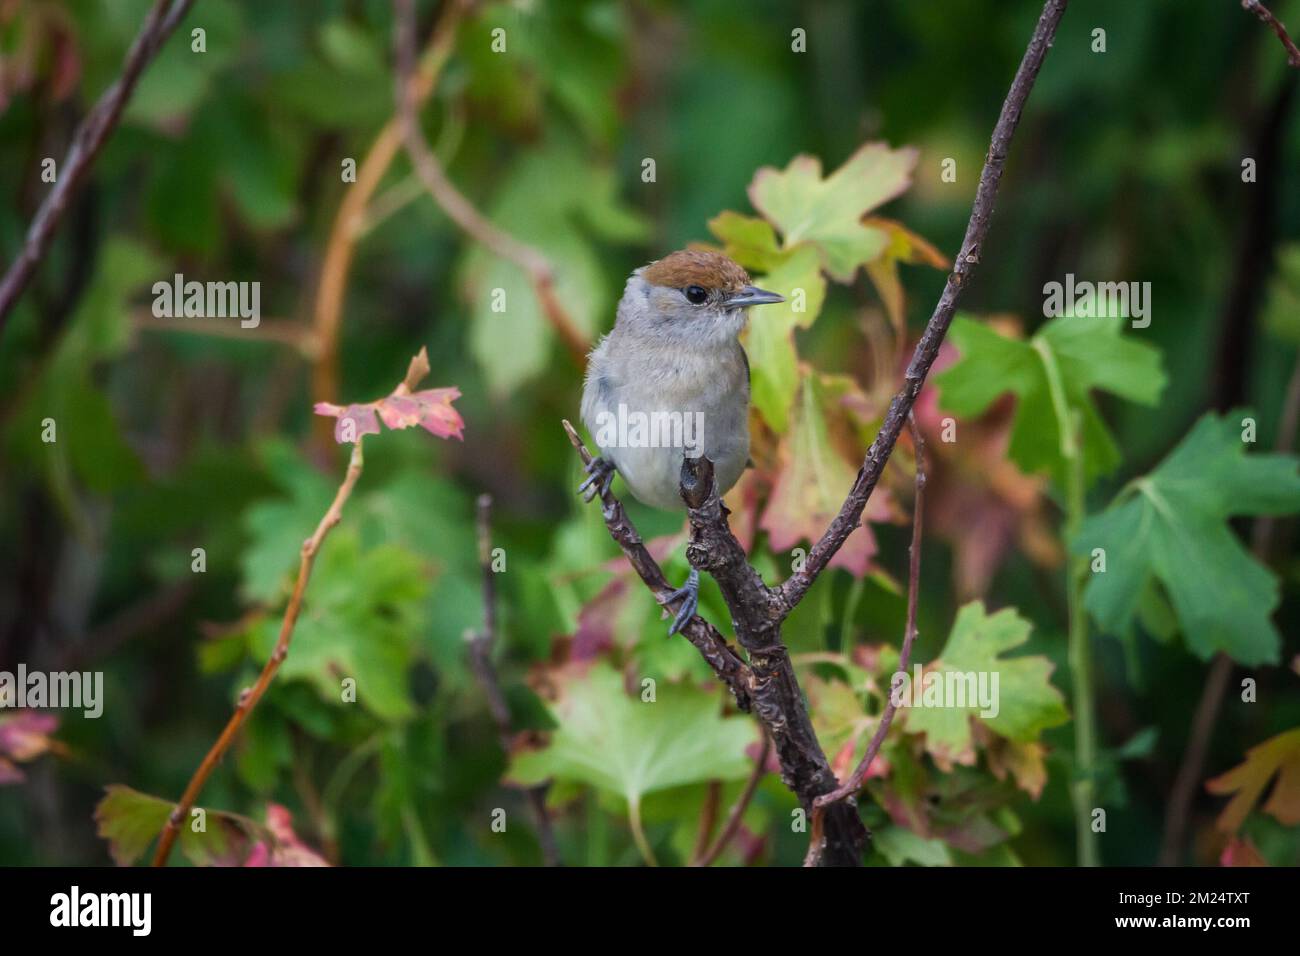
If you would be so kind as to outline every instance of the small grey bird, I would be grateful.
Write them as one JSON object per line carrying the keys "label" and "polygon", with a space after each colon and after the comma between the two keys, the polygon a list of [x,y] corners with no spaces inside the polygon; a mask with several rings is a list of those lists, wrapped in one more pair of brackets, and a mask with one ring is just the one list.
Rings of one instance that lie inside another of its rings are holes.
{"label": "small grey bird", "polygon": [[[680,250],[631,273],[618,307],[615,327],[590,353],[580,415],[602,453],[588,465],[588,478],[578,489],[588,501],[608,490],[616,472],[622,475],[633,495],[645,504],[668,510],[686,509],[678,491],[683,457],[704,455],[713,462],[719,495],[725,494],[739,480],[749,457],[748,411],[750,394],[748,359],[738,340],[750,307],[784,301],[783,296],[754,287],[746,271],[726,256],[706,250]],[[668,633],[677,633],[694,614],[698,604],[699,574],[693,568],[684,587],[673,593],[667,603],[682,601]]]}

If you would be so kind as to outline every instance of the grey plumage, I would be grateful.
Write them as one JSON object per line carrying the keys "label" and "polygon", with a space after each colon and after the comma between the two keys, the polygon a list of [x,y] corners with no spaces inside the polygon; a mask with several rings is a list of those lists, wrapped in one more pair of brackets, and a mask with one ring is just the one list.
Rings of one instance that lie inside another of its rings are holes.
{"label": "grey plumage", "polygon": [[[580,414],[605,460],[612,463],[638,501],[671,511],[685,508],[678,493],[681,462],[685,454],[703,454],[713,461],[720,495],[734,486],[747,464],[749,449],[748,409],[750,395],[748,362],[737,337],[744,328],[748,306],[780,301],[782,297],[753,288],[742,268],[721,255],[691,250],[677,253],[632,273],[618,307],[615,326],[590,355]],[[674,446],[653,446],[650,435],[618,433],[616,422],[640,415],[644,421],[672,424]]]}

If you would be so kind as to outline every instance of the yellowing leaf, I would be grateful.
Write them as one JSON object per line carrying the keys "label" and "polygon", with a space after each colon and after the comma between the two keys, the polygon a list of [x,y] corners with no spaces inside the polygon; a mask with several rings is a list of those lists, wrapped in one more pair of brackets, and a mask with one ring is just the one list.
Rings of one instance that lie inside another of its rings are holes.
{"label": "yellowing leaf", "polygon": [[[105,795],[97,805],[94,814],[98,835],[109,843],[110,854],[118,866],[129,866],[141,857],[159,835],[174,807],[173,803],[117,784],[105,787]],[[184,856],[197,865],[236,865],[246,857],[252,841],[259,835],[259,828],[253,821],[226,812],[206,811],[204,830],[199,831],[185,822],[179,830],[179,847]]]}
{"label": "yellowing leaf", "polygon": [[896,221],[882,217],[868,217],[866,225],[884,230],[890,239],[883,255],[865,264],[866,271],[881,298],[892,326],[897,334],[902,335],[905,328],[905,299],[898,268],[899,263],[924,264],[940,269],[948,269],[949,261],[933,245]]}
{"label": "yellowing leaf", "polygon": [[820,312],[826,294],[826,283],[821,274],[816,253],[807,247],[798,250],[771,272],[755,280],[759,286],[785,296],[784,302],[767,306],[750,317],[745,343],[751,370],[751,393],[753,403],[774,431],[780,434],[788,428],[790,407],[798,387],[797,356],[793,333],[796,327],[806,328]]}
{"label": "yellowing leaf", "polygon": [[748,190],[752,205],[781,231],[786,248],[808,241],[818,249],[825,269],[833,279],[845,283],[851,282],[859,266],[881,255],[890,243],[889,235],[880,228],[864,224],[861,219],[873,209],[902,193],[911,183],[911,173],[917,161],[917,150],[910,148],[892,150],[884,143],[868,143],[859,148],[840,168],[824,179],[819,159],[806,155],[796,156],[783,171],[766,166],[757,172]]}
{"label": "yellowing leaf", "polygon": [[1248,750],[1243,763],[1206,783],[1208,792],[1219,795],[1234,794],[1216,823],[1222,832],[1236,833],[1262,795],[1269,782],[1277,776],[1270,798],[1260,808],[1286,826],[1300,825],[1300,727],[1278,735]]}
{"label": "yellowing leaf", "polygon": [[[913,679],[905,695],[909,705],[920,698],[920,705],[900,708],[909,732],[926,734],[926,749],[941,767],[975,762],[971,721],[976,718],[998,735],[1023,744],[1035,742],[1042,730],[1064,723],[1068,718],[1062,694],[1049,682],[1054,665],[1042,655],[1006,659],[1002,655],[1027,641],[1032,625],[1009,607],[989,616],[980,600],[960,608],[948,640],[938,659],[925,669],[919,687]],[[930,705],[924,693],[932,675],[937,687],[950,684],[955,691],[960,683],[963,699],[944,697],[938,705]],[[991,693],[991,705],[985,708],[978,691],[981,687]],[[1035,773],[1030,766],[1020,768],[1029,782]],[[1021,755],[1024,760],[1032,761],[1032,755]]]}
{"label": "yellowing leaf", "polygon": [[[837,513],[856,476],[858,465],[845,457],[834,440],[832,426],[844,427],[844,422],[828,418],[826,409],[833,406],[827,379],[808,372],[804,376],[796,401],[789,432],[783,437],[778,451],[780,467],[770,499],[760,521],[760,527],[769,534],[771,548],[775,551],[786,551],[802,541],[817,541]],[[877,548],[874,536],[865,523],[854,531],[830,563],[847,569],[857,577],[865,576]],[[871,497],[864,519],[879,520],[887,516],[885,495],[879,492]]]}
{"label": "yellowing leaf", "polygon": [[723,244],[723,252],[746,269],[763,274],[779,267],[789,255],[780,249],[774,227],[764,219],[743,215],[727,209],[708,222],[709,229]]}

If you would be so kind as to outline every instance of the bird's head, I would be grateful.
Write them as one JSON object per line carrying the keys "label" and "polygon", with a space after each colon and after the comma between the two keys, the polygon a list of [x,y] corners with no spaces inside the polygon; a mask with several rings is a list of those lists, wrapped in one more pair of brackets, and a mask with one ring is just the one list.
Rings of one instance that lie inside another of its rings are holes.
{"label": "bird's head", "polygon": [[635,326],[637,331],[695,346],[734,340],[744,326],[748,307],[785,301],[783,296],[754,287],[744,269],[725,255],[705,250],[687,249],[673,253],[634,271],[629,279],[619,310],[619,323]]}

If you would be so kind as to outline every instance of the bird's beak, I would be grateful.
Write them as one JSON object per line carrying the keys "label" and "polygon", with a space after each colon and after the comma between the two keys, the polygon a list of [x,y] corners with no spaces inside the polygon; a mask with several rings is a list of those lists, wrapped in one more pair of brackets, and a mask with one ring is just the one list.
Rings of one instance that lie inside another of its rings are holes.
{"label": "bird's beak", "polygon": [[726,306],[730,308],[746,308],[759,305],[779,303],[785,301],[783,296],[779,294],[760,289],[752,285],[748,285],[728,297],[725,301]]}

